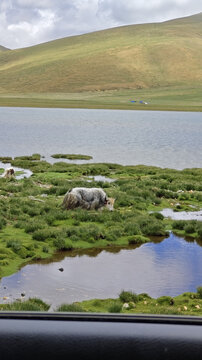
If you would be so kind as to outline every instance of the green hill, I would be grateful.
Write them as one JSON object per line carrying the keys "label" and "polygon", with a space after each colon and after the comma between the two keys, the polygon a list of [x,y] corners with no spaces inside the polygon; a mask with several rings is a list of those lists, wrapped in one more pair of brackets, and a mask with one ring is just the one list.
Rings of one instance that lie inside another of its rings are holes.
{"label": "green hill", "polygon": [[26,48],[7,51],[0,51],[0,94],[61,93],[79,93],[79,92],[133,89],[155,89],[175,87],[182,88],[201,88],[202,80],[201,50],[202,46],[202,13],[192,16],[160,23],[134,25],[119,27],[78,36],[69,37]]}
{"label": "green hill", "polygon": [[9,49],[5,47],[0,45],[0,53],[1,51],[5,51],[9,50]]}

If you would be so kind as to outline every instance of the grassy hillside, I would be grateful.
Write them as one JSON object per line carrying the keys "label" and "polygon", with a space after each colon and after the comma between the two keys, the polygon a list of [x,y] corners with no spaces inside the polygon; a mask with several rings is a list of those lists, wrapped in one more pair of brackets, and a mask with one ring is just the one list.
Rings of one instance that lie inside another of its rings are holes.
{"label": "grassy hillside", "polygon": [[0,45],[0,52],[10,50],[6,48]]}
{"label": "grassy hillside", "polygon": [[[169,91],[175,87],[178,95],[182,96],[181,91],[192,95],[193,101],[202,90],[202,75],[201,56],[202,34],[202,13],[189,17],[160,23],[126,26],[57,40],[27,48],[4,52],[0,51],[0,94],[7,95],[7,105],[9,105],[8,94],[16,95],[22,94],[34,97],[38,94],[53,94],[55,99],[57,94],[89,93],[93,108],[92,92],[99,95],[99,92],[113,91],[113,99],[116,90],[122,91],[121,96],[127,93],[133,89],[142,92],[152,90],[149,95],[153,93],[153,89],[158,90],[162,88],[169,92],[168,98],[173,95]],[[59,100],[68,101],[68,96],[64,96]],[[119,99],[114,102],[121,103]],[[202,105],[197,101],[198,106]]]}

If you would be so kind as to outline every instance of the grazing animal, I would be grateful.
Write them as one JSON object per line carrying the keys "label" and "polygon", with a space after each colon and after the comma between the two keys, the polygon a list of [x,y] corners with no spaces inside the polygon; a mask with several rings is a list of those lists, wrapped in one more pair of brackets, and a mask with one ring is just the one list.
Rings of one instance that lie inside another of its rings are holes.
{"label": "grazing animal", "polygon": [[98,188],[81,188],[77,187],[79,188],[74,188],[68,191],[65,195],[62,206],[66,209],[74,209],[78,207],[83,208],[89,210],[96,210],[105,207],[109,209],[111,212],[113,209],[114,201],[116,201],[112,198],[108,198],[106,194],[102,189]]}
{"label": "grazing animal", "polygon": [[9,168],[5,169],[5,170],[2,176],[2,177],[6,178],[10,178],[10,177],[14,176],[15,172],[13,168]]}

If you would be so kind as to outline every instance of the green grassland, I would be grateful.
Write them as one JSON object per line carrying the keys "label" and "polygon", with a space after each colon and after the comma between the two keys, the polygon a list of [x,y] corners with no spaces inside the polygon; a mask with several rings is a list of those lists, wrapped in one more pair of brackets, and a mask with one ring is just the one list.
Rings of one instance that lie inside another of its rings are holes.
{"label": "green grassland", "polygon": [[[160,23],[125,26],[96,32],[78,36],[69,37],[26,48],[14,50],[0,51],[0,106],[26,106],[49,107],[140,109],[161,110],[178,110],[201,111],[202,105],[202,78],[201,55],[202,13],[189,17]],[[139,104],[140,99],[149,104]],[[130,103],[134,99],[138,103]]]}
{"label": "green grassland", "polygon": [[[0,277],[12,274],[28,262],[53,256],[56,251],[76,251],[82,249],[102,249],[106,247],[118,247],[139,246],[145,242],[151,241],[151,237],[155,236],[161,241],[167,236],[170,229],[181,236],[188,236],[190,241],[196,240],[201,246],[202,236],[202,221],[174,221],[164,218],[158,211],[164,208],[171,208],[175,211],[194,211],[202,209],[202,169],[185,169],[181,171],[140,165],[136,166],[125,166],[114,164],[75,164],[64,162],[59,162],[52,164],[40,159],[39,153],[31,156],[17,157],[11,160],[11,165],[32,170],[33,174],[29,179],[16,180],[14,177],[9,179],[0,178]],[[88,211],[83,209],[65,210],[61,206],[66,192],[75,186],[94,187],[102,187],[109,197],[115,198],[115,209],[111,212],[107,210],[99,211]],[[101,175],[112,178],[114,182],[107,182],[95,181],[88,176]]]}

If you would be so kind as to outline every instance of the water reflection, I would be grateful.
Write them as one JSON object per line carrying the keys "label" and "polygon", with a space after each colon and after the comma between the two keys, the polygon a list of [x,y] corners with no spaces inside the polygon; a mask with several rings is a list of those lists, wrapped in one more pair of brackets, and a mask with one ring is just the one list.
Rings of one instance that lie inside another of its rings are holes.
{"label": "water reflection", "polygon": [[[202,248],[194,241],[190,242],[178,237],[171,233],[169,237],[157,243],[153,242],[145,244],[139,247],[122,249],[115,249],[111,248],[106,250],[94,249],[87,253],[83,251],[65,254],[59,253],[53,261],[27,265],[17,273],[11,276],[3,278],[0,285],[0,292],[1,302],[4,302],[3,296],[9,296],[9,301],[20,297],[21,292],[26,294],[25,298],[34,297],[39,297],[51,304],[53,310],[58,304],[93,298],[98,298],[117,297],[121,290],[131,290],[138,293],[146,292],[155,297],[163,295],[169,295],[173,296],[188,291],[195,291],[197,286],[201,285],[202,277]],[[64,271],[58,271],[62,267]]]}

